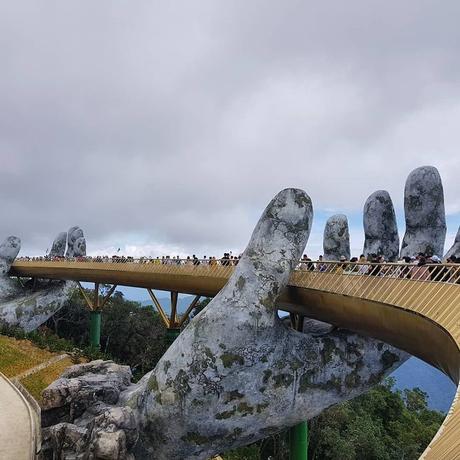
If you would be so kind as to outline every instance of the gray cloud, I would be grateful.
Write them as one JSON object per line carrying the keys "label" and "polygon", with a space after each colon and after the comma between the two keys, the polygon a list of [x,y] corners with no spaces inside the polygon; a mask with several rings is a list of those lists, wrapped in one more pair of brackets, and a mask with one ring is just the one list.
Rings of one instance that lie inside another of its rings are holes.
{"label": "gray cloud", "polygon": [[[85,229],[89,251],[128,244],[152,250],[215,251],[244,246],[262,208],[277,191],[288,186],[303,187],[312,197],[316,211],[330,209],[358,214],[367,196],[377,189],[389,189],[397,208],[401,208],[405,177],[412,169],[423,164],[437,165],[445,182],[446,207],[451,216],[452,228],[459,224],[460,204],[457,185],[460,169],[458,122],[460,115],[460,31],[457,24],[460,10],[459,2],[409,1],[397,5],[364,0],[353,2],[213,2],[96,2],[3,2],[0,8],[0,162],[0,208],[3,212],[0,234],[17,234],[23,239],[24,253],[46,249],[57,232],[76,224]],[[311,241],[315,245],[322,228],[314,227]]]}

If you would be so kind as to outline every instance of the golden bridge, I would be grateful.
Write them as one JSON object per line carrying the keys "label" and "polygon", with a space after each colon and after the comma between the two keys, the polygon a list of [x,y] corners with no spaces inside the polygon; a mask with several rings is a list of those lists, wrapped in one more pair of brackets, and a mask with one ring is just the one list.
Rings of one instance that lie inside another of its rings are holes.
{"label": "golden bridge", "polygon": [[[290,312],[293,318],[304,316],[324,321],[349,330],[379,339],[418,357],[442,371],[458,386],[456,395],[445,421],[421,457],[421,459],[460,459],[460,404],[459,400],[460,362],[460,265],[437,265],[421,267],[401,264],[379,264],[324,263],[313,265],[306,265],[292,273],[289,284],[279,300],[279,308]],[[117,285],[140,287],[148,289],[154,303],[167,327],[176,328],[180,326],[202,296],[214,297],[226,283],[235,267],[227,265],[188,265],[171,260],[168,264],[155,263],[151,261],[119,259],[99,262],[87,260],[33,261],[18,260],[13,264],[10,272],[11,276],[66,280],[95,283],[95,296],[93,300],[84,295],[91,310],[100,310]],[[171,315],[167,316],[155,296],[153,289],[171,291]],[[185,315],[180,318],[177,312],[177,297],[179,293],[196,295]],[[100,283],[113,285],[108,294],[100,300],[98,287]]]}

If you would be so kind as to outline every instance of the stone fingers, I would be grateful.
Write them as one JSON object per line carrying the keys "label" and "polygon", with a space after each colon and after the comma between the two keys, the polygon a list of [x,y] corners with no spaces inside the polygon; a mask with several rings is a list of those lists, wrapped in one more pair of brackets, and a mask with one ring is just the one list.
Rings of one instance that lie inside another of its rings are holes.
{"label": "stone fingers", "polygon": [[19,252],[21,247],[21,241],[18,237],[12,236],[8,236],[0,245],[0,275],[6,275],[10,269],[12,263],[13,263]]}
{"label": "stone fingers", "polygon": [[350,258],[350,241],[348,221],[346,216],[342,214],[338,214],[330,217],[327,221],[325,226],[323,242],[324,258],[327,261],[338,261],[341,257],[345,257],[348,261]]}
{"label": "stone fingers", "polygon": [[396,217],[392,201],[388,192],[383,190],[379,190],[370,195],[364,206],[363,215],[363,220],[365,239],[363,252],[366,257],[372,254],[383,255],[386,261],[392,262],[397,260],[399,255],[399,240]]}
{"label": "stone fingers", "polygon": [[455,257],[460,258],[460,226],[459,228],[455,238],[453,246],[451,247],[447,253],[446,252],[445,259],[446,259],[452,256],[457,256]]}
{"label": "stone fingers", "polygon": [[419,252],[431,256],[436,255],[442,258],[446,233],[446,225],[443,188],[441,178],[437,169],[431,166],[423,166],[411,172],[406,182],[404,197],[404,203],[406,226],[406,232],[402,243],[401,256],[415,257]]}
{"label": "stone fingers", "polygon": [[67,248],[66,257],[80,257],[86,255],[86,242],[83,231],[80,227],[74,226],[69,229],[67,236]]}
{"label": "stone fingers", "polygon": [[63,257],[65,252],[67,239],[67,233],[65,232],[60,232],[53,241],[51,249],[49,253],[50,258],[51,257]]}

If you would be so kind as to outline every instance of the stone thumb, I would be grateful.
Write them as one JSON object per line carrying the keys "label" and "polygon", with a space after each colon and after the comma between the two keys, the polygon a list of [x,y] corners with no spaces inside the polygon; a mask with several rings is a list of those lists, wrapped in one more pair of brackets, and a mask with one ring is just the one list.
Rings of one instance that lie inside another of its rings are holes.
{"label": "stone thumb", "polygon": [[288,282],[291,273],[298,263],[307,241],[310,233],[313,214],[313,209],[311,199],[303,190],[288,188],[278,193],[267,206],[256,226],[247,247],[242,256],[233,274],[226,285],[213,302],[215,309],[216,303],[228,308],[229,304],[246,311],[263,306],[266,312],[274,312],[277,298]]}

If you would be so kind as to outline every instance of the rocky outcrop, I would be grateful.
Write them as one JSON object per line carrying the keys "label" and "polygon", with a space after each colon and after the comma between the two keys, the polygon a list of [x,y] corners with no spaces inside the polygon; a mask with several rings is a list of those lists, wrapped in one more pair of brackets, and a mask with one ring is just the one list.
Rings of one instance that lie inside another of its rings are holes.
{"label": "rocky outcrop", "polygon": [[72,367],[64,372],[62,376],[43,392],[43,424],[50,426],[43,430],[42,456],[48,458],[73,458],[113,459],[118,460],[135,458],[128,452],[135,444],[138,438],[137,424],[132,410],[128,407],[116,407],[120,393],[130,385],[131,375],[129,367],[118,365],[110,361],[94,361],[90,363]]}
{"label": "rocky outcrop", "polygon": [[70,228],[68,232],[67,241],[67,248],[66,257],[78,257],[86,255],[86,241],[83,232],[81,228],[77,226]]}
{"label": "rocky outcrop", "polygon": [[348,261],[350,258],[350,242],[348,222],[346,215],[339,214],[330,217],[327,221],[325,226],[323,242],[324,260],[329,261],[338,261],[341,257],[345,257]]}
{"label": "rocky outcrop", "polygon": [[54,240],[49,255],[52,257],[63,257],[65,253],[66,246],[67,240],[67,233],[65,232],[60,232]]}
{"label": "rocky outcrop", "polygon": [[445,256],[445,260],[446,259],[454,255],[458,258],[460,258],[460,226],[459,228],[455,238],[453,246],[449,249]]}
{"label": "rocky outcrop", "polygon": [[[56,421],[73,425],[68,436],[80,446],[83,442],[92,453],[90,441],[102,411],[125,410],[123,420],[135,419],[138,441],[127,449],[138,458],[177,459],[206,459],[220,452],[261,439],[284,428],[313,417],[329,406],[364,392],[407,358],[406,354],[375,340],[362,338],[343,331],[314,329],[315,333],[298,333],[289,328],[278,318],[276,303],[303,251],[310,231],[313,213],[310,198],[300,190],[288,189],[279,193],[269,204],[258,223],[247,247],[227,284],[202,312],[193,319],[160,360],[154,370],[142,378],[138,385],[117,386],[111,403],[97,387],[106,388],[99,380],[95,390],[93,377],[82,379],[88,368],[75,372],[66,375],[47,393],[51,411],[65,407],[61,414],[76,414],[69,418],[65,415]],[[48,444],[63,449],[57,427],[50,427]],[[112,429],[120,433],[120,424]],[[98,438],[106,436],[103,429]],[[118,445],[113,439],[109,445]]]}
{"label": "rocky outcrop", "polygon": [[446,226],[443,188],[441,178],[437,169],[431,166],[425,166],[416,169],[410,173],[406,182],[404,198],[406,229],[401,250],[401,257],[407,256],[414,257],[419,253],[423,253],[429,256],[435,255],[443,257],[446,232]]}
{"label": "rocky outcrop", "polygon": [[399,238],[396,217],[391,197],[387,191],[379,190],[370,195],[364,206],[363,217],[363,222],[365,238],[363,253],[367,257],[371,254],[383,255],[386,261],[392,262],[397,260],[399,255]]}

